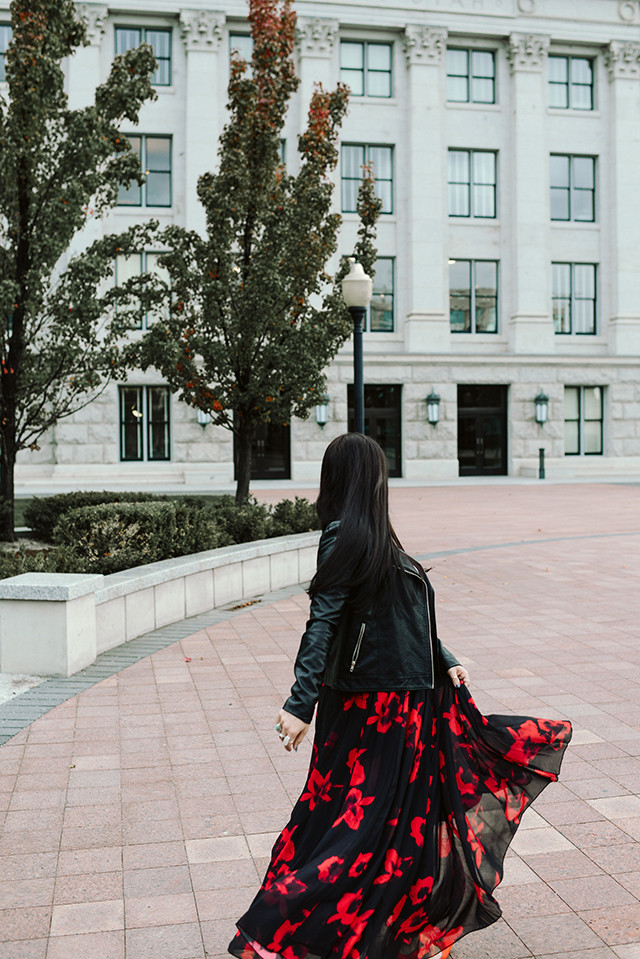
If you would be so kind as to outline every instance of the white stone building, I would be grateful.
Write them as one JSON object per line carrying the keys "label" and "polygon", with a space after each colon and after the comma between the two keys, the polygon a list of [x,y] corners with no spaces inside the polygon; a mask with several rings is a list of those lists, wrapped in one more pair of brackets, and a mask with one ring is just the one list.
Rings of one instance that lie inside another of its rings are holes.
{"label": "white stone building", "polygon": [[[384,207],[378,230],[379,267],[365,346],[367,428],[387,449],[392,473],[414,481],[450,480],[460,475],[537,475],[539,448],[545,449],[548,477],[640,473],[640,4],[635,0],[392,0],[377,4],[297,1],[299,87],[284,131],[287,163],[296,166],[295,137],[302,130],[313,83],[346,80],[354,91],[343,131],[335,203],[343,212],[342,252],[352,250],[357,224],[352,201],[360,162],[373,158]],[[246,3],[234,0],[216,7],[213,0],[112,0],[110,4],[81,4],[90,25],[91,46],[78,52],[67,66],[71,106],[84,105],[107,73],[114,53],[147,38],[158,54],[157,101],[143,107],[138,129],[124,131],[138,137],[149,179],[144,189],[131,191],[97,230],[115,230],[148,217],[202,229],[204,219],[196,195],[197,176],[215,166],[218,137],[224,123],[230,46],[247,47]],[[79,414],[59,424],[39,451],[21,456],[17,489],[182,486],[202,490],[225,487],[233,481],[232,440],[226,431],[198,424],[194,411],[170,396],[157,374],[134,375],[125,389],[114,386]],[[347,428],[353,352],[347,343],[328,371],[328,424],[322,429],[313,418],[261,437],[256,453],[256,477],[315,481],[326,442]],[[535,399],[541,391],[549,397],[547,424],[535,422]],[[440,396],[438,425],[427,422],[426,396],[434,392]],[[136,263],[118,264],[119,269],[143,269],[158,251],[144,251]],[[8,40],[6,0],[0,0],[0,46]]]}

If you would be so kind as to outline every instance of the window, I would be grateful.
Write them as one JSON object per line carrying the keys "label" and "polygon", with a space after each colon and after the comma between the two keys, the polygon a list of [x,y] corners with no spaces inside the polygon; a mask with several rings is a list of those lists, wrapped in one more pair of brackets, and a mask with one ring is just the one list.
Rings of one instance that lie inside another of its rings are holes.
{"label": "window", "polygon": [[353,96],[392,97],[392,61],[391,44],[347,41],[342,41],[340,45],[340,69],[341,81],[349,86]]}
{"label": "window", "polygon": [[555,333],[560,334],[596,334],[596,265],[590,264],[552,263],[552,308]]}
{"label": "window", "polygon": [[144,135],[133,135],[128,137],[131,147],[141,157],[141,165],[146,177],[146,182],[141,186],[134,182],[128,187],[120,187],[118,201],[120,206],[170,207],[172,202],[171,191],[171,152],[172,144],[171,137]]}
{"label": "window", "polygon": [[548,59],[549,107],[557,109],[593,110],[594,106],[593,95],[593,61],[587,58],[550,55]]}
{"label": "window", "polygon": [[157,68],[151,79],[151,84],[159,86],[170,86],[172,81],[171,58],[171,29],[147,28],[115,27],[115,54],[121,54],[131,49],[135,49],[143,43],[151,45],[158,64]]}
{"label": "window", "polygon": [[[365,434],[375,440],[381,447],[387,459],[390,477],[401,477],[402,461],[401,421],[402,399],[402,386],[398,384],[385,385],[364,383],[364,406]],[[355,405],[354,388],[352,384],[347,384],[348,428],[351,433],[354,429],[355,419]]]}
{"label": "window", "polygon": [[372,332],[393,332],[394,328],[394,258],[388,257],[379,257],[375,263],[375,274],[373,282],[373,288],[368,317],[368,329]]}
{"label": "window", "polygon": [[253,76],[252,66],[253,46],[253,37],[249,34],[230,34],[229,39],[229,49],[230,57],[235,51],[247,65],[244,75],[247,79]]}
{"label": "window", "polygon": [[595,157],[589,157],[552,154],[550,158],[550,188],[551,220],[591,222],[595,221]]}
{"label": "window", "polygon": [[583,387],[567,386],[564,390],[565,455],[603,455],[603,387]]}
{"label": "window", "polygon": [[449,216],[477,218],[496,218],[496,154],[493,152],[450,149],[448,155],[448,170]]}
{"label": "window", "polygon": [[10,24],[0,23],[0,82],[6,81],[4,59],[4,54],[10,42],[12,33]]}
{"label": "window", "polygon": [[[143,251],[145,252],[126,255],[120,255],[116,257],[114,273],[115,286],[124,285],[127,281],[144,273],[153,273],[170,285],[170,276],[167,270],[158,263],[159,257],[163,255],[162,252],[157,252]],[[144,325],[147,329],[161,314],[156,312],[147,314],[144,318]]]}
{"label": "window", "polygon": [[342,212],[355,212],[358,192],[362,178],[362,167],[366,164],[371,165],[375,179],[375,193],[382,201],[382,213],[393,213],[393,148],[389,146],[382,146],[358,144],[345,144],[342,147],[341,166]]}
{"label": "window", "polygon": [[447,71],[447,99],[452,102],[495,103],[495,54],[491,51],[452,48],[448,48],[446,57]]}
{"label": "window", "polygon": [[450,327],[452,333],[497,333],[497,299],[498,289],[497,285],[498,263],[494,261],[470,260],[449,260],[450,280]]}
{"label": "window", "polygon": [[120,404],[120,461],[157,461],[170,459],[170,390],[163,386],[146,387],[124,386],[119,388]]}

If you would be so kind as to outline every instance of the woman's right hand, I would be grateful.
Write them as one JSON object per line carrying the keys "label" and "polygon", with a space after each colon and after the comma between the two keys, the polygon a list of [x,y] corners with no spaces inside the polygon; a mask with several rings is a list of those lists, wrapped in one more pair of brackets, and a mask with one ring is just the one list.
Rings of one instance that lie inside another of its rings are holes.
{"label": "woman's right hand", "polygon": [[298,747],[309,729],[309,725],[285,710],[281,709],[278,715],[276,730],[286,750],[290,752],[292,748],[297,751]]}

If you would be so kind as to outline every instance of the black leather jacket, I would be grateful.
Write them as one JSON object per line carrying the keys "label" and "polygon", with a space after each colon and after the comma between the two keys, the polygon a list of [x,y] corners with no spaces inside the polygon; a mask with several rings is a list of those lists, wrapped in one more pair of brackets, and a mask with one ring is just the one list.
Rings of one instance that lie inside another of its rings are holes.
{"label": "black leather jacket", "polygon": [[[423,570],[402,553],[403,573],[397,598],[385,608],[363,617],[355,612],[349,602],[348,591],[337,588],[317,595],[311,601],[310,617],[301,641],[294,668],[296,679],[284,709],[306,722],[311,721],[321,684],[343,691],[381,691],[432,688],[458,660],[443,646],[437,636],[434,592]],[[338,521],[329,524],[321,536],[318,553],[318,565],[322,562],[335,544],[339,528]]]}

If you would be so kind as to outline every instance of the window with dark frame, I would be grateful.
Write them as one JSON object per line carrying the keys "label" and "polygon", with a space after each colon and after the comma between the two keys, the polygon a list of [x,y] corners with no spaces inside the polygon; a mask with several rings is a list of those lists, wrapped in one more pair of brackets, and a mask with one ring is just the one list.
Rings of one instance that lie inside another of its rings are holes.
{"label": "window with dark frame", "polygon": [[498,333],[498,261],[466,260],[455,259],[449,261],[450,299],[450,328],[452,333]]}
{"label": "window with dark frame", "polygon": [[6,80],[4,56],[11,40],[12,32],[11,25],[7,23],[0,23],[0,82],[4,82]]}
{"label": "window with dark frame", "polygon": [[230,58],[233,51],[237,52],[242,59],[247,63],[247,68],[244,76],[251,77],[252,74],[253,38],[250,34],[232,33],[229,36],[229,52]]}
{"label": "window with dark frame", "polygon": [[152,84],[158,86],[170,86],[172,82],[172,29],[154,28],[143,28],[116,26],[115,31],[115,54],[121,54],[131,49],[135,49],[143,43],[149,44],[153,49],[158,65],[151,79]]}
{"label": "window with dark frame", "polygon": [[595,157],[551,154],[550,159],[550,204],[552,221],[595,222]]}
{"label": "window with dark frame", "polygon": [[375,275],[373,281],[373,289],[368,314],[368,330],[372,332],[394,332],[394,273],[395,261],[393,257],[378,257],[375,263]]}
{"label": "window with dark frame", "polygon": [[349,86],[352,96],[365,96],[383,98],[392,97],[392,45],[388,43],[344,40],[340,44],[340,80]]}
{"label": "window with dark frame", "polygon": [[552,267],[552,310],[555,334],[595,335],[597,326],[597,273],[595,264],[553,262]]}
{"label": "window with dark frame", "polygon": [[491,51],[449,47],[446,54],[447,78],[447,100],[451,102],[484,103],[496,103],[496,84],[495,53]]}
{"label": "window with dark frame", "polygon": [[140,157],[141,165],[146,177],[145,183],[141,186],[134,182],[127,187],[119,187],[118,206],[153,207],[170,207],[172,203],[172,138],[167,136],[149,135],[129,135],[128,139],[132,148]]}
{"label": "window with dark frame", "polygon": [[565,456],[582,455],[603,455],[603,388],[598,386],[564,386],[564,424]]}
{"label": "window with dark frame", "polygon": [[482,219],[496,217],[496,153],[492,151],[481,151],[450,149],[448,153],[448,208],[449,216]]}
{"label": "window with dark frame", "polygon": [[393,146],[388,146],[361,144],[343,144],[341,151],[341,212],[356,212],[357,196],[362,179],[364,165],[371,165],[375,179],[375,193],[382,201],[382,213],[393,213]]}
{"label": "window with dark frame", "polygon": [[167,386],[121,386],[119,390],[120,414],[120,461],[166,461],[170,459],[170,392]]}
{"label": "window with dark frame", "polygon": [[593,60],[589,58],[564,55],[548,55],[548,66],[549,107],[555,109],[567,109],[589,111],[594,110],[594,77]]}
{"label": "window with dark frame", "polygon": [[[170,275],[166,268],[162,267],[158,262],[164,251],[144,251],[127,255],[120,254],[116,258],[114,265],[114,285],[119,286],[144,273],[153,273],[163,280],[170,286]],[[138,324],[137,329],[148,329],[156,319],[163,318],[161,312],[146,313],[142,324]],[[119,305],[116,301],[116,313]]]}

